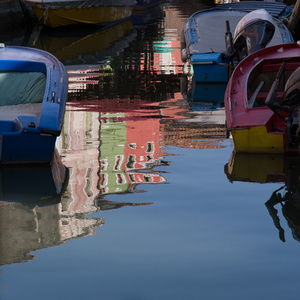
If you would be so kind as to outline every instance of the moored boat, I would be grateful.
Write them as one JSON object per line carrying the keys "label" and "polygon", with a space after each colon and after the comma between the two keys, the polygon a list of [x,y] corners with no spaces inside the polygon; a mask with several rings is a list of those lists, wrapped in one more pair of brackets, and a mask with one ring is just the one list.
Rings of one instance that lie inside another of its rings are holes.
{"label": "moored boat", "polygon": [[40,24],[53,28],[79,24],[105,24],[122,20],[131,16],[133,8],[136,3],[136,0],[62,0],[25,0],[27,5],[31,7],[37,18]]}
{"label": "moored boat", "polygon": [[[254,1],[239,2],[219,5],[209,9],[201,10],[195,13],[188,18],[184,25],[182,36],[182,61],[189,63],[192,68],[192,73],[196,82],[228,82],[231,70],[233,58],[238,61],[247,55],[261,48],[268,46],[293,42],[293,37],[285,25],[286,19],[292,14],[292,8],[283,3],[276,2]],[[233,36],[230,32],[235,29]]]}
{"label": "moored boat", "polygon": [[1,96],[0,107],[0,163],[50,163],[54,155],[56,139],[60,134],[62,128],[68,89],[68,77],[65,68],[58,59],[48,52],[27,47],[7,46],[0,44],[0,92]]}
{"label": "moored boat", "polygon": [[300,101],[300,90],[299,86],[300,78],[300,42],[288,44],[278,45],[262,49],[250,55],[240,62],[234,71],[228,83],[224,98],[227,127],[231,132],[233,138],[235,150],[237,152],[278,153],[299,153],[299,131],[298,112]]}

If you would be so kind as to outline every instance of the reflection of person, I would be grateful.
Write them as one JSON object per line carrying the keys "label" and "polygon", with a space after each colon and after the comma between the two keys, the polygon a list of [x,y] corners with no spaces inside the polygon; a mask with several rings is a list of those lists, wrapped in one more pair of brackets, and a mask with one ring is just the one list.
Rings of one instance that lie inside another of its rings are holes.
{"label": "reflection of person", "polygon": [[280,203],[282,207],[282,212],[288,223],[288,224],[292,231],[293,238],[300,242],[300,195],[296,185],[292,189],[287,189],[286,193],[282,196],[279,191],[285,188],[284,186],[274,192],[269,200],[265,204],[273,220],[275,226],[279,231],[279,236],[282,241],[285,242],[284,231],[280,224],[279,218],[277,214],[277,210],[274,206]]}
{"label": "reflection of person", "polygon": [[269,213],[273,220],[275,226],[279,231],[279,238],[284,242],[285,242],[284,231],[280,224],[280,220],[277,214],[278,212],[276,208],[274,206],[282,201],[281,195],[279,192],[277,195],[277,191],[278,191],[283,188],[283,187],[278,190],[274,192],[273,193],[271,197],[265,204],[269,212]]}

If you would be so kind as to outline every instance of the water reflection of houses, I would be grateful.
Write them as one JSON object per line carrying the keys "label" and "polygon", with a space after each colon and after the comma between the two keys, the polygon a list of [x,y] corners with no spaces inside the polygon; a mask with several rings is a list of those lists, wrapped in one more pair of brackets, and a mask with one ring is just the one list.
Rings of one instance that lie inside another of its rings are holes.
{"label": "water reflection of houses", "polygon": [[59,245],[75,238],[91,235],[96,233],[95,229],[101,226],[104,222],[104,218],[88,218],[82,214],[66,214],[63,209],[62,204],[65,197],[65,189],[68,183],[69,175],[67,171],[59,160],[57,166],[53,163],[51,167],[42,165],[27,167],[1,167],[0,172],[1,176],[0,211],[0,265],[23,262],[34,258],[31,252],[36,250]]}
{"label": "water reflection of houses", "polygon": [[[133,191],[138,183],[161,183],[166,181],[160,173],[153,170],[154,167],[160,165],[163,152],[163,139],[158,119],[139,119],[136,115],[136,111],[132,117],[129,112],[113,112],[113,106],[108,113],[101,106],[97,108],[91,105],[70,103],[66,115],[61,144],[64,163],[70,168],[70,179],[69,188],[72,195],[76,189],[76,196],[68,199],[68,211],[76,206],[78,211],[89,212],[95,211],[99,208],[94,206],[94,199],[99,195],[114,193],[125,193]],[[93,110],[104,110],[103,114]]]}
{"label": "water reflection of houses", "polygon": [[0,205],[1,229],[0,246],[0,265],[24,262],[36,258],[30,252],[54,246],[60,245],[72,239],[95,234],[95,229],[101,226],[104,222],[104,218],[89,218],[82,216],[65,216],[61,214],[61,208],[60,204],[32,208],[28,206],[25,206],[20,203],[14,203],[2,202]]}
{"label": "water reflection of houses", "polygon": [[[166,181],[164,177],[158,172],[154,172],[153,168],[161,164],[163,152],[163,137],[160,128],[160,124],[158,119],[148,118],[144,120],[131,120],[116,122],[111,121],[116,117],[113,113],[102,114],[101,138],[102,144],[100,149],[101,153],[101,157],[100,166],[101,170],[100,175],[100,184],[101,194],[129,192],[134,190],[138,184],[147,183],[161,183]],[[122,114],[118,117],[124,117]]]}

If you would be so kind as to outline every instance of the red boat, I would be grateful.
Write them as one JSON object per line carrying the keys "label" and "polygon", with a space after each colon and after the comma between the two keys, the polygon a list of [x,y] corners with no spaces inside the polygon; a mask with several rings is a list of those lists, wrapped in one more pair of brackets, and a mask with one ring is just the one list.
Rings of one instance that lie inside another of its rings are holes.
{"label": "red boat", "polygon": [[262,49],[250,55],[240,62],[233,72],[225,93],[225,106],[227,127],[231,132],[233,139],[236,152],[276,153],[299,152],[299,136],[298,111],[300,103],[300,42],[297,43],[278,45]]}

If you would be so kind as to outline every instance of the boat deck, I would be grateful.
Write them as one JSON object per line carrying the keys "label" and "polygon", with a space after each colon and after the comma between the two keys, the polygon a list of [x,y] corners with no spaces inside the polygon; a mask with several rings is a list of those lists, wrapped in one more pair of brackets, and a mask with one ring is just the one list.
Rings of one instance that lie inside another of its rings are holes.
{"label": "boat deck", "polygon": [[19,116],[28,116],[39,117],[41,112],[42,104],[43,103],[29,103],[25,104],[22,104],[10,106],[0,106],[0,121],[13,121]]}

